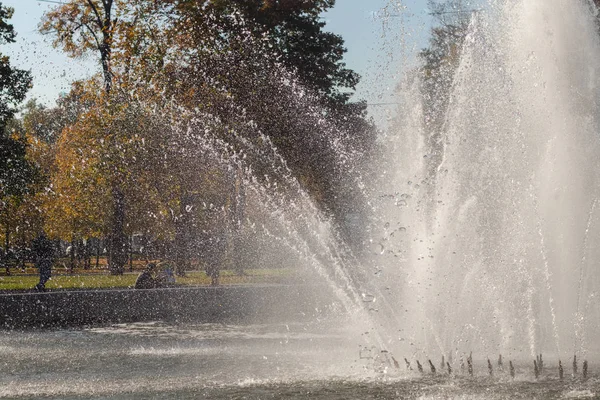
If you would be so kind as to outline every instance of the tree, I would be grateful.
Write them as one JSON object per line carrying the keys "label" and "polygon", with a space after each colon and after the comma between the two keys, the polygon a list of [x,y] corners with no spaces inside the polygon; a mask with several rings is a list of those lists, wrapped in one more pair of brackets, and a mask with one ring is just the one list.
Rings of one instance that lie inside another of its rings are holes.
{"label": "tree", "polygon": [[22,139],[17,139],[4,134],[0,136],[0,221],[4,226],[3,232],[5,252],[9,250],[11,233],[16,226],[15,210],[22,201],[23,197],[31,192],[33,182],[34,182],[37,176],[37,172],[35,168],[26,157],[26,151],[27,143]]}
{"label": "tree", "polygon": [[[8,252],[10,245],[10,235],[11,231],[10,214],[12,206],[19,203],[21,199],[31,188],[31,184],[36,176],[36,169],[26,158],[26,143],[23,138],[15,137],[9,130],[9,125],[16,111],[16,106],[24,100],[32,80],[30,72],[14,68],[10,64],[9,58],[0,54],[0,216],[4,223],[5,250]],[[3,6],[0,2],[0,45],[15,43],[16,34],[12,25],[7,22],[13,16],[13,9]]]}
{"label": "tree", "polygon": [[214,50],[233,48],[240,48],[240,40],[254,39],[252,45],[255,49],[260,46],[264,56],[267,48],[272,56],[271,65],[283,65],[286,69],[295,73],[304,86],[318,93],[320,98],[332,104],[346,104],[360,77],[354,72],[346,68],[342,60],[346,50],[343,46],[344,42],[340,36],[323,30],[326,24],[321,17],[322,13],[334,6],[335,0],[290,1],[282,0],[232,0],[228,1],[206,0],[200,2],[185,0],[174,1],[167,0],[164,2],[172,6],[176,16],[174,28],[180,32],[188,31],[191,25],[195,29],[189,35],[195,46],[204,45]]}
{"label": "tree", "polygon": [[[95,160],[102,154],[105,158],[100,171],[112,191],[111,249],[120,249],[119,236],[138,222],[147,220],[149,213],[162,220],[166,209],[173,218],[165,232],[174,234],[176,259],[191,251],[185,241],[195,241],[191,233],[206,215],[200,211],[202,203],[211,197],[230,214],[225,220],[235,231],[244,215],[243,189],[235,196],[223,196],[224,188],[239,188],[244,168],[239,162],[248,143],[264,146],[274,143],[287,162],[277,166],[288,167],[322,204],[334,210],[340,196],[336,196],[344,172],[336,158],[340,147],[354,148],[356,154],[366,151],[374,139],[372,127],[365,119],[365,104],[349,104],[349,97],[359,78],[341,62],[345,50],[340,37],[323,31],[324,23],[318,15],[333,5],[333,0],[295,1],[188,0],[128,1],[71,0],[46,15],[40,29],[56,36],[55,44],[74,57],[90,49],[99,54],[103,69],[104,99],[92,105],[93,112],[63,133],[89,138],[90,157],[73,158],[75,168],[86,159]],[[257,151],[252,162],[255,175],[261,177],[263,170],[274,170],[272,160],[262,159]],[[130,186],[147,188],[148,194],[139,202],[139,195],[129,190]],[[214,154],[206,148],[210,135],[220,143]],[[130,144],[144,142],[129,154]],[[186,210],[195,210],[193,216]]]}
{"label": "tree", "polygon": [[[51,33],[55,35],[54,47],[61,47],[70,57],[79,57],[90,51],[94,51],[98,54],[102,68],[104,88],[107,105],[111,102],[110,96],[113,85],[113,70],[111,64],[113,49],[114,36],[118,21],[115,15],[115,11],[124,2],[117,0],[71,0],[45,14],[40,25],[40,31],[47,34]],[[122,274],[127,260],[127,238],[124,231],[126,202],[123,192],[123,183],[114,178],[110,183],[111,187],[113,212],[112,211],[109,253],[109,266],[113,274]]]}
{"label": "tree", "polygon": [[[26,94],[30,87],[32,79],[30,72],[11,67],[9,57],[5,56],[0,53],[0,130],[4,132],[8,121],[12,118],[15,112],[15,107],[25,99]],[[12,16],[14,11],[12,8],[4,7],[0,1],[0,44],[5,45],[15,42],[16,35],[13,26],[7,22]]]}
{"label": "tree", "polygon": [[[353,152],[355,163],[364,162],[375,141],[374,127],[366,120],[366,103],[349,103],[349,98],[359,79],[358,75],[346,67],[342,60],[345,50],[342,38],[324,30],[325,23],[319,15],[334,5],[334,0],[320,0],[300,2],[290,1],[241,0],[215,1],[164,0],[157,2],[159,9],[154,12],[163,16],[164,34],[157,35],[154,28],[145,30],[138,26],[137,34],[149,39],[159,35],[172,43],[169,51],[151,52],[150,58],[138,53],[135,58],[155,60],[153,71],[164,70],[169,72],[165,75],[155,74],[153,82],[165,98],[175,98],[178,103],[191,109],[198,108],[219,118],[248,139],[257,140],[262,133],[270,138],[295,175],[324,207],[340,215],[339,186],[349,172],[340,167],[339,152]],[[237,147],[231,134],[223,137]],[[252,120],[254,129],[243,129]],[[138,51],[148,51],[142,46],[137,46]],[[264,175],[259,168],[257,175]]]}
{"label": "tree", "polygon": [[[345,221],[347,214],[357,212],[360,195],[353,192],[358,173],[368,161],[376,136],[374,126],[366,118],[366,103],[350,103],[349,98],[359,79],[358,75],[347,69],[342,60],[345,51],[342,38],[324,31],[325,24],[319,15],[333,5],[334,1],[310,1],[306,2],[253,0],[205,1],[165,0],[152,3],[160,7],[153,13],[161,16],[163,22],[148,30],[138,23],[135,37],[146,37],[140,43],[152,43],[158,35],[160,46],[135,46],[134,59],[146,60],[144,71],[131,81],[150,82],[163,99],[175,99],[176,103],[187,108],[216,116],[228,128],[220,138],[230,143],[234,153],[246,152],[245,146],[239,143],[241,137],[261,147],[263,134],[274,144],[290,170],[321,207],[340,221]],[[251,154],[244,154],[257,177],[273,176],[275,160],[251,158]],[[349,238],[352,234],[352,227],[341,224],[346,230]],[[164,28],[160,35],[156,33],[156,27]],[[233,216],[237,207],[233,206],[229,211]]]}
{"label": "tree", "polygon": [[55,34],[54,46],[62,48],[68,55],[75,58],[80,57],[91,51],[97,52],[101,63],[104,82],[104,88],[107,93],[111,91],[113,79],[111,63],[113,48],[114,29],[117,22],[114,14],[120,0],[71,0],[45,14],[40,24],[40,32],[44,34]]}

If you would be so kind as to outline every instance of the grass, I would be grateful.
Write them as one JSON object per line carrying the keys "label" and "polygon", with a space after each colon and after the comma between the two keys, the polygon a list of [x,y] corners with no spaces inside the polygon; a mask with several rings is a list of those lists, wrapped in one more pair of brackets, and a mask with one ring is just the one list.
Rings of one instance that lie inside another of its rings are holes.
{"label": "grass", "polygon": [[[99,289],[118,288],[133,288],[139,272],[137,272],[114,276],[105,271],[89,270],[84,272],[76,271],[73,275],[61,270],[53,271],[53,275],[46,285],[47,290]],[[294,278],[294,271],[290,269],[253,269],[245,271],[244,275],[238,275],[233,271],[225,270],[221,272],[219,281],[221,285],[255,284],[264,283],[288,283]],[[39,276],[35,274],[36,270],[27,269],[24,273],[20,273],[7,276],[0,275],[0,291],[19,291],[30,290],[39,282]],[[176,277],[176,285],[187,286],[199,286],[210,285],[211,279],[203,271],[188,271],[185,277]]]}

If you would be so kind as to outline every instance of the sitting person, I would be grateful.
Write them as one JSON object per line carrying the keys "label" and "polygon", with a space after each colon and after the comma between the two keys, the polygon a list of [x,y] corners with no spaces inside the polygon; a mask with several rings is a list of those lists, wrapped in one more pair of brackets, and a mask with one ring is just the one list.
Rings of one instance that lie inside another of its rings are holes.
{"label": "sitting person", "polygon": [[146,267],[144,271],[140,274],[136,280],[135,285],[135,289],[148,289],[156,287],[156,279],[154,276],[154,271],[157,264],[149,263]]}
{"label": "sitting person", "polygon": [[167,260],[162,262],[159,262],[156,266],[156,277],[154,280],[155,287],[169,287],[175,285],[175,276],[173,273],[173,269]]}
{"label": "sitting person", "polygon": [[165,287],[174,286],[176,282],[173,270],[169,263],[165,262],[162,262],[157,265],[159,271],[157,274],[155,281],[156,283],[156,287]]}

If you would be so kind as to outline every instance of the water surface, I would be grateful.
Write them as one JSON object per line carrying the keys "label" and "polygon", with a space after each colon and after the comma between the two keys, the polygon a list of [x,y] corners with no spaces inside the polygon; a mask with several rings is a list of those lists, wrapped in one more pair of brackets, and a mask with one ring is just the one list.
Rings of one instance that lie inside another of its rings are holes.
{"label": "water surface", "polygon": [[441,398],[480,399],[536,398],[543,399],[576,398],[592,398],[600,392],[600,381],[594,364],[590,363],[590,378],[585,381],[568,376],[561,383],[555,368],[548,368],[540,380],[536,381],[527,367],[528,363],[517,364],[517,376],[514,381],[503,371],[496,371],[493,377],[488,376],[484,361],[475,358],[476,377],[472,378],[459,373],[449,376],[445,373],[423,375],[394,367],[388,355],[362,350],[342,322],[337,323],[277,324],[239,326],[218,324],[172,325],[157,322],[151,323],[125,324],[81,329],[25,332],[13,331],[0,333],[0,398],[115,399],[175,398],[246,399],[377,399],[404,398],[434,399]]}

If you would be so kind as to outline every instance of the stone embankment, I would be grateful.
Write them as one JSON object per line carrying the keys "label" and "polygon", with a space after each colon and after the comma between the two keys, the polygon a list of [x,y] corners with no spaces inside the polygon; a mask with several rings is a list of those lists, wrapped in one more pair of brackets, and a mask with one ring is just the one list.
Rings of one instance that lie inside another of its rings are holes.
{"label": "stone embankment", "polygon": [[137,322],[160,320],[173,322],[222,323],[247,323],[307,319],[325,311],[332,302],[327,288],[303,285],[250,285],[244,286],[195,287],[138,290],[129,289],[117,290],[62,291],[38,293],[22,293],[0,294],[0,329],[12,329],[83,326],[99,324]]}

